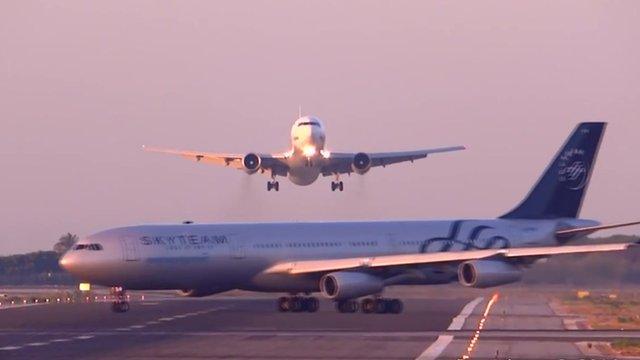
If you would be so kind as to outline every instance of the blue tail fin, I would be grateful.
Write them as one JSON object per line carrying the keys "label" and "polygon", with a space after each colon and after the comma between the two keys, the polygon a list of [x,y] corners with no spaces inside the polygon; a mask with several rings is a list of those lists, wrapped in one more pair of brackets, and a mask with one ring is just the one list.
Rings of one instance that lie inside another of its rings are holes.
{"label": "blue tail fin", "polygon": [[507,219],[541,219],[564,218],[576,218],[579,214],[588,185],[604,131],[607,123],[595,122],[579,124],[555,157],[535,186],[521,204],[511,211],[500,218]]}

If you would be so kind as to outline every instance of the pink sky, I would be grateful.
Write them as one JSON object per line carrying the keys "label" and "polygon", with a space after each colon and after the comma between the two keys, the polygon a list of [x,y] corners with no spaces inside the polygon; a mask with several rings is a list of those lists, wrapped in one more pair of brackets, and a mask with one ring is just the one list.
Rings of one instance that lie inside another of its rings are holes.
{"label": "pink sky", "polygon": [[[582,216],[608,222],[640,219],[640,161],[640,1],[427,2],[423,1],[102,1],[4,1],[0,7],[0,216],[0,254],[51,248],[58,236],[67,231],[87,235],[105,228],[142,223],[173,222],[190,219],[200,222],[294,220],[418,219],[497,216],[510,209],[524,196],[577,121],[603,120],[610,123]],[[265,192],[266,178],[140,151],[141,144],[225,152],[272,151],[287,150],[289,129],[297,114],[298,104],[325,121],[329,149],[347,151],[397,150],[463,144],[471,148],[463,153],[441,155],[411,164],[373,170],[367,176],[345,179],[345,193],[330,193],[328,178],[308,187],[297,187],[282,179],[280,193]]]}

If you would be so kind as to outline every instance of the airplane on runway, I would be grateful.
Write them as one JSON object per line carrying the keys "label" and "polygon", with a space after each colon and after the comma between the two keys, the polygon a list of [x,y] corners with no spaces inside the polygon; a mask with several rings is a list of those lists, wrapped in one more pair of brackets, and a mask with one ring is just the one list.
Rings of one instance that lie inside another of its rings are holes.
{"label": "airplane on runway", "polygon": [[525,269],[541,259],[558,254],[618,251],[625,250],[635,244],[570,245],[571,241],[600,230],[640,224],[639,222],[601,226],[597,221],[578,219],[606,123],[581,123],[577,127],[525,199],[511,211],[497,219],[483,220],[281,223],[146,225],[109,229],[80,240],[60,261],[61,266],[81,281],[112,287],[115,298],[113,310],[119,312],[129,310],[125,290],[147,290],[178,289],[183,296],[202,297],[233,289],[289,293],[278,300],[278,310],[295,312],[318,310],[319,300],[308,295],[318,292],[335,301],[338,312],[351,313],[360,309],[366,313],[399,313],[404,308],[401,300],[380,297],[387,285],[436,284],[458,281],[464,286],[482,288],[517,282]]}
{"label": "airplane on runway", "polygon": [[458,146],[410,151],[371,153],[360,152],[356,153],[340,153],[328,151],[325,147],[325,127],[317,117],[311,116],[304,116],[295,121],[291,130],[291,150],[285,153],[277,154],[258,153],[236,154],[228,154],[162,149],[143,146],[144,151],[165,153],[177,155],[200,162],[229,166],[242,170],[249,174],[260,173],[270,176],[271,180],[267,184],[267,190],[279,191],[279,183],[275,176],[288,177],[293,184],[304,186],[314,183],[320,174],[334,177],[331,186],[332,191],[344,191],[344,184],[340,179],[340,175],[355,173],[362,175],[368,172],[370,168],[380,166],[385,167],[392,164],[420,159],[432,154],[455,151],[464,150],[465,146]]}

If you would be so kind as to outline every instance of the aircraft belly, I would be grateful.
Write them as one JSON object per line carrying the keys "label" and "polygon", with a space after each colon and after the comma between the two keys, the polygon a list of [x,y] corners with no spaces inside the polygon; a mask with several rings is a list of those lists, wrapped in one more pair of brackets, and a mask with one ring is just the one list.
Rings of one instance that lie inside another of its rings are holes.
{"label": "aircraft belly", "polygon": [[229,258],[221,259],[209,257],[154,257],[135,262],[127,262],[122,265],[119,276],[109,278],[111,281],[130,289],[142,290],[147,289],[179,289],[217,287],[226,287],[235,288],[249,279],[256,272],[243,261],[243,266],[239,266],[239,260]]}
{"label": "aircraft belly", "polygon": [[320,172],[319,168],[311,166],[300,165],[302,166],[292,167],[290,168],[288,177],[291,182],[297,185],[309,185],[316,181],[319,176]]}

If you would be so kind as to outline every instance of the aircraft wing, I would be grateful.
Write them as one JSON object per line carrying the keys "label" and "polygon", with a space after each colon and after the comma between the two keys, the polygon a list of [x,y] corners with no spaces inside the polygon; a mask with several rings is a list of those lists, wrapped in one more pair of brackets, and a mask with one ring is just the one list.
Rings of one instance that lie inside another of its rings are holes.
{"label": "aircraft wing", "polygon": [[[540,247],[506,248],[460,251],[393,255],[386,255],[371,257],[359,257],[336,259],[321,259],[279,263],[266,270],[267,273],[278,273],[299,274],[357,269],[419,265],[439,263],[455,263],[472,260],[489,259],[517,259],[546,257],[554,255],[618,251],[626,250],[633,246],[640,245],[640,241],[632,243],[575,245]],[[600,230],[630,226],[640,224],[640,221],[624,223],[562,230],[556,232],[557,237],[577,234],[588,234]]]}
{"label": "aircraft wing", "polygon": [[[385,167],[389,165],[402,162],[418,160],[426,157],[431,154],[458,151],[466,149],[464,146],[453,146],[451,147],[445,147],[411,151],[388,152],[372,153],[366,153],[371,161],[371,167]],[[323,176],[328,176],[353,172],[352,164],[357,153],[335,153],[331,152],[326,164],[322,169]]]}
{"label": "aircraft wing", "polygon": [[[143,151],[177,155],[194,161],[218,165],[229,166],[238,169],[243,169],[243,159],[245,154],[212,153],[206,152],[183,150],[165,149],[143,146]],[[261,159],[261,170],[273,170],[277,176],[287,176],[288,170],[288,166],[286,163],[286,158],[284,154],[257,154]]]}
{"label": "aircraft wing", "polygon": [[308,260],[280,263],[273,266],[264,272],[269,273],[300,274],[356,269],[379,268],[384,267],[418,265],[464,261],[486,259],[506,259],[536,257],[546,257],[551,255],[585,253],[619,251],[626,250],[637,243],[625,243],[623,244],[605,244],[545,247],[512,248],[446,252],[378,256],[374,257],[360,257],[337,259]]}

